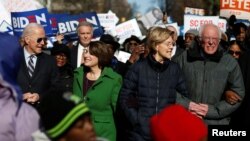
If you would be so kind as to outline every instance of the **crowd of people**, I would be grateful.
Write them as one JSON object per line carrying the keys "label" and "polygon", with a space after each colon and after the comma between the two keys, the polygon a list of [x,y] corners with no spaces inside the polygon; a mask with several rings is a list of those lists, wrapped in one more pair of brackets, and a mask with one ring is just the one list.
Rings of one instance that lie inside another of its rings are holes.
{"label": "crowd of people", "polygon": [[[250,127],[249,116],[249,79],[250,56],[249,27],[242,23],[232,23],[225,34],[214,24],[203,25],[199,30],[191,29],[186,32],[181,42],[176,28],[172,26],[160,27],[151,27],[147,32],[146,38],[142,40],[134,35],[124,41],[121,47],[114,36],[107,34],[103,34],[98,41],[92,41],[94,26],[86,21],[81,21],[76,29],[78,37],[76,44],[62,42],[66,39],[63,34],[58,34],[52,48],[48,54],[43,51],[47,43],[47,39],[43,26],[36,23],[31,23],[26,26],[20,40],[13,36],[0,33],[0,113],[1,117],[0,124],[0,140],[17,141],[47,140],[70,141],[141,141],[162,140],[177,141],[183,139],[192,141],[207,140],[208,132],[206,128],[210,125],[227,125],[237,127]],[[130,57],[125,63],[120,61],[113,55],[121,50],[130,53]]]}

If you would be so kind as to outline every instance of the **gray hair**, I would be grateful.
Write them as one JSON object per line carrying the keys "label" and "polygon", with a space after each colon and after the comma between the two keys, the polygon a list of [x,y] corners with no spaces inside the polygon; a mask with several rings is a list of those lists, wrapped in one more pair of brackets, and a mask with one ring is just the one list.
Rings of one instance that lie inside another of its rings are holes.
{"label": "gray hair", "polygon": [[29,23],[24,29],[22,34],[21,37],[23,38],[29,35],[34,33],[34,29],[40,28],[44,29],[45,28],[41,25],[37,23]]}
{"label": "gray hair", "polygon": [[78,34],[78,29],[83,26],[87,26],[91,28],[93,33],[93,25],[90,23],[86,21],[82,21],[81,23],[80,21],[77,27],[77,32]]}
{"label": "gray hair", "polygon": [[206,24],[202,26],[201,25],[199,32],[199,37],[202,37],[202,33],[204,32],[204,29],[210,26],[211,27],[215,27],[213,28],[217,29],[218,35],[220,36],[218,36],[220,40],[221,38],[221,31],[219,27],[213,24]]}
{"label": "gray hair", "polygon": [[167,25],[169,26],[166,26],[166,28],[172,31],[171,29],[174,29],[174,34],[175,32],[176,36],[179,36],[178,33],[177,29],[175,29],[177,28],[171,25]]}

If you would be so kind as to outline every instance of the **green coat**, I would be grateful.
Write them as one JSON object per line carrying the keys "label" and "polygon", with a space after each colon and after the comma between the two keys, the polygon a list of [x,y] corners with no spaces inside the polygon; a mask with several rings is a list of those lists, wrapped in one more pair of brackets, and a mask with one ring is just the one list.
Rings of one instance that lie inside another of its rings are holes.
{"label": "green coat", "polygon": [[115,113],[118,96],[122,83],[122,77],[111,69],[112,68],[105,67],[102,72],[101,75],[92,86],[84,97],[83,92],[84,71],[84,67],[78,67],[74,72],[73,93],[78,96],[82,98],[82,99],[88,106],[89,107],[92,114],[92,121],[94,125],[97,136],[106,138],[107,139],[111,141],[115,141],[116,139],[116,130],[114,120],[114,113]]}

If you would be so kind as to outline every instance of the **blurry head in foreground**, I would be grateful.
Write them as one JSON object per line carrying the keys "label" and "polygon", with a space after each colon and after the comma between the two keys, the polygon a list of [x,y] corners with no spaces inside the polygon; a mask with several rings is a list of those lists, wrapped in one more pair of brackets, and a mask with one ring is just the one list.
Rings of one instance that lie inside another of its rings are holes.
{"label": "blurry head in foreground", "polygon": [[158,114],[152,117],[151,120],[151,131],[154,141],[202,141],[206,141],[207,139],[207,127],[200,118],[197,117],[188,111],[183,107],[180,105],[173,105],[166,108]]}
{"label": "blurry head in foreground", "polygon": [[44,126],[46,134],[53,140],[64,141],[95,141],[96,139],[96,135],[90,117],[90,113],[88,107],[83,103],[82,103],[78,97],[69,92],[65,93],[59,90],[51,90],[42,100],[39,112],[41,116],[43,126]]}

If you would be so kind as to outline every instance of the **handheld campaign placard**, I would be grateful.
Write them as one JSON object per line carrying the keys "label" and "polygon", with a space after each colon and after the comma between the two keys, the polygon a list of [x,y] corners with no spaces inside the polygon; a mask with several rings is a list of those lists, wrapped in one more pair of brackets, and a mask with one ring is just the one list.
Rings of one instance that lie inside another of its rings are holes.
{"label": "handheld campaign placard", "polygon": [[96,12],[87,12],[89,13],[85,13],[77,15],[70,15],[62,17],[59,19],[58,20],[58,32],[63,34],[66,35],[70,36],[72,40],[74,40],[78,38],[77,36],[76,29],[78,24],[82,21],[86,21],[92,24],[94,28],[93,38],[99,37],[103,34],[103,30],[101,26],[98,18]]}
{"label": "handheld campaign placard", "polygon": [[14,35],[18,36],[19,37],[21,36],[24,29],[29,23],[38,23],[44,26],[45,31],[47,36],[51,35],[52,33],[50,21],[48,14],[47,8],[44,8],[40,9],[31,11],[19,12],[11,12],[11,21],[13,29]]}
{"label": "handheld campaign placard", "polygon": [[58,25],[58,21],[62,18],[66,16],[69,16],[69,14],[64,13],[62,14],[49,14],[50,19],[51,23],[51,26],[53,35],[55,35],[59,33]]}

